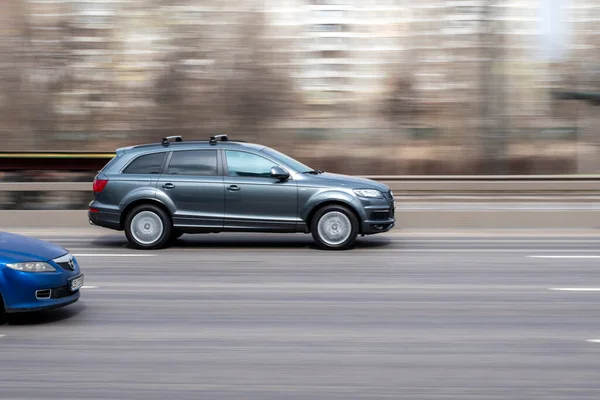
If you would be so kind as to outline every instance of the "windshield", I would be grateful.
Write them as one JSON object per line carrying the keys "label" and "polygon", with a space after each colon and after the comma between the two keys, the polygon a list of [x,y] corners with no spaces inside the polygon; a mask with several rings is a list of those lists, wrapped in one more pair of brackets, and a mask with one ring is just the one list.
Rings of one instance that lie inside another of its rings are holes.
{"label": "windshield", "polygon": [[271,148],[266,147],[262,151],[269,155],[277,160],[281,162],[285,165],[300,173],[305,173],[313,170],[313,169],[290,157]]}

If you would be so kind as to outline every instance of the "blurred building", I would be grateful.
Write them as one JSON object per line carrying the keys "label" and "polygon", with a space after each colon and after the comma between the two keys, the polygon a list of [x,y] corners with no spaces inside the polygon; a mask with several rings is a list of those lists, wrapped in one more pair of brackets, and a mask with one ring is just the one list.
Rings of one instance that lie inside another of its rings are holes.
{"label": "blurred building", "polygon": [[[349,154],[357,153],[356,142],[392,160],[380,169],[401,172],[419,156],[435,163],[434,169],[465,172],[478,168],[482,159],[524,158],[565,161],[533,166],[538,172],[555,169],[568,172],[577,167],[588,172],[599,168],[595,163],[581,163],[577,157],[597,158],[595,113],[589,106],[552,100],[551,91],[559,88],[600,90],[598,61],[600,5],[592,0],[423,0],[419,2],[402,0],[4,0],[0,6],[2,34],[0,45],[0,128],[11,150],[50,149],[111,150],[116,146],[151,140],[167,133],[201,137],[217,131],[298,149],[291,144],[310,138],[341,142]],[[395,139],[384,151],[365,141],[375,133]],[[441,155],[458,166],[439,164]]]}

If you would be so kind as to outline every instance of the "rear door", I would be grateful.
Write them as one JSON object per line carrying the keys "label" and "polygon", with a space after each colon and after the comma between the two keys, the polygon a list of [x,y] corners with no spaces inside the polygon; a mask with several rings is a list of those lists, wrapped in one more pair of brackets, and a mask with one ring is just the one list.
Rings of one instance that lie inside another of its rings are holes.
{"label": "rear door", "polygon": [[162,175],[160,176],[157,189],[169,198],[175,206],[176,210],[173,216],[174,227],[204,228],[220,230],[223,226],[224,204],[224,186],[223,177],[219,166],[218,153],[216,149],[197,149],[195,150],[178,150],[172,152]]}

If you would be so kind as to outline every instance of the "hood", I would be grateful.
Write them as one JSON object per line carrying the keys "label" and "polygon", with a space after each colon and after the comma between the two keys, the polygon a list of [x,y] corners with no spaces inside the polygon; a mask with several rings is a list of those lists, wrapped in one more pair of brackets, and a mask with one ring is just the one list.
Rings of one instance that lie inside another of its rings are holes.
{"label": "hood", "polygon": [[10,233],[0,232],[0,262],[4,263],[11,262],[46,261],[57,258],[69,252],[61,247],[44,241]]}
{"label": "hood", "polygon": [[351,189],[375,189],[385,193],[390,190],[388,186],[373,180],[352,176],[330,173],[324,173],[316,175],[310,175],[310,181],[327,186],[336,186]]}

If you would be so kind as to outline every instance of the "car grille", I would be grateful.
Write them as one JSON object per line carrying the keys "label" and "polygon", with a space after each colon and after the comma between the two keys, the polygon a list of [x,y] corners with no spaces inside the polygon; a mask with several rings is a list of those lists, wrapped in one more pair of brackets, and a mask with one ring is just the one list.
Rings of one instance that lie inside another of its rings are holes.
{"label": "car grille", "polygon": [[51,298],[53,299],[57,299],[67,297],[77,293],[77,291],[71,291],[69,285],[64,285],[66,286],[63,286],[51,289]]}
{"label": "car grille", "polygon": [[57,263],[59,266],[65,270],[69,271],[73,271],[74,269],[74,267],[70,264],[67,262],[63,262],[61,263]]}
{"label": "car grille", "polygon": [[75,261],[73,257],[70,253],[55,259],[53,261],[63,269],[69,271],[74,271],[75,269]]}

